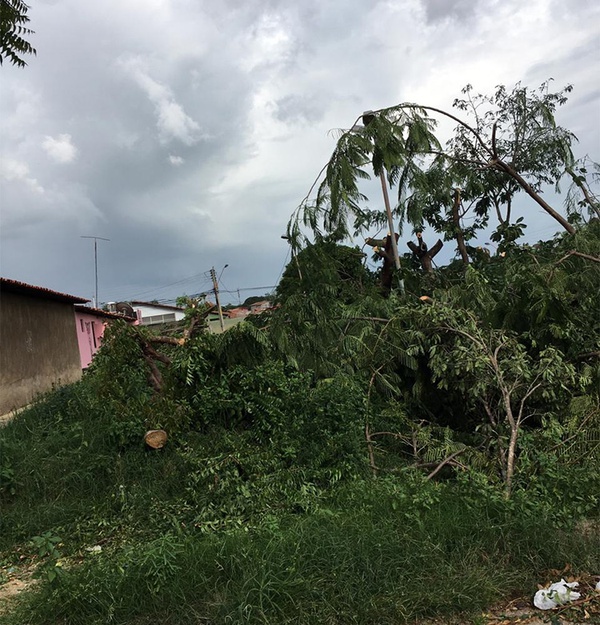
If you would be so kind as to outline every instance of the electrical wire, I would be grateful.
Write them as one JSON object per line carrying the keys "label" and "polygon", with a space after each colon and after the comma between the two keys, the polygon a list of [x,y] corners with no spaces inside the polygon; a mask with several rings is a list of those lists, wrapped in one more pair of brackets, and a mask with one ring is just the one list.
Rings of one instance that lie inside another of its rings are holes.
{"label": "electrical wire", "polygon": [[288,263],[288,259],[290,256],[291,250],[291,246],[288,246],[288,249],[281,269],[278,276],[277,280],[276,281],[278,285],[280,281],[283,273]]}
{"label": "electrical wire", "polygon": [[144,291],[135,293],[130,296],[130,299],[134,299],[142,295],[145,295],[149,293],[154,293],[158,291],[161,291],[167,288],[185,283],[189,283],[193,282],[197,280],[201,277],[205,278],[204,284],[209,283],[210,279],[210,271],[199,273],[192,276],[187,277],[175,282],[160,286]]}
{"label": "electrical wire", "polygon": [[271,285],[267,286],[248,287],[231,290],[220,290],[220,292],[229,294],[234,293],[246,291],[260,290],[271,289],[276,288],[277,285]]}

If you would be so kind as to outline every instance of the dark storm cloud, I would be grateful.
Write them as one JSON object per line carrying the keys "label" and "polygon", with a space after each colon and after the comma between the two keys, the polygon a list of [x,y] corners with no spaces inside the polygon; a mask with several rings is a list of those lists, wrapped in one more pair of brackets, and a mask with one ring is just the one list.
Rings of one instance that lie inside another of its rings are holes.
{"label": "dark storm cloud", "polygon": [[[241,149],[231,150],[245,132],[250,86],[248,77],[233,62],[227,49],[209,50],[205,58],[188,58],[179,64],[153,65],[138,53],[144,49],[134,41],[132,52],[117,45],[113,22],[98,20],[93,25],[87,12],[75,10],[67,16],[64,2],[53,16],[46,16],[49,22],[64,20],[60,39],[52,39],[44,28],[37,48],[45,51],[43,66],[36,65],[28,77],[36,88],[37,99],[41,104],[40,119],[26,119],[28,140],[21,138],[22,158],[13,165],[13,176],[5,195],[9,208],[3,216],[4,258],[11,258],[11,269],[27,274],[37,271],[34,262],[12,243],[28,230],[32,236],[42,223],[32,218],[38,212],[48,237],[78,236],[76,231],[97,234],[112,239],[112,258],[138,280],[141,273],[156,272],[155,279],[160,280],[165,272],[177,270],[181,258],[189,257],[192,246],[187,233],[195,231],[195,245],[206,248],[208,229],[200,226],[191,200],[180,196],[195,191],[187,181],[193,177],[200,186],[218,167],[215,163],[245,158]],[[42,165],[45,156],[34,146],[47,132],[58,136],[68,130],[79,157],[62,172]],[[107,262],[104,275],[115,284],[125,273]],[[58,198],[50,199],[47,185],[61,189]],[[69,177],[81,181],[75,195],[69,187]],[[66,217],[78,226],[66,230],[62,224]],[[15,208],[24,203],[32,208],[21,212]],[[92,27],[95,36],[80,37],[82,32],[90,33]]]}

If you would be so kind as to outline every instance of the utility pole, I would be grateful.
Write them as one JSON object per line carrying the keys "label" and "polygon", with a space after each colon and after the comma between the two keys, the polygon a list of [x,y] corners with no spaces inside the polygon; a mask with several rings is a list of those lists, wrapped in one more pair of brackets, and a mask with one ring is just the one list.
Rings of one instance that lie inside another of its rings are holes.
{"label": "utility pole", "polygon": [[110,241],[110,239],[100,237],[90,236],[82,236],[79,238],[94,239],[94,249],[95,271],[95,292],[94,307],[96,308],[98,305],[98,271],[97,248],[97,240]]}
{"label": "utility pole", "polygon": [[215,269],[212,266],[210,273],[213,283],[215,298],[217,306],[218,311],[221,330],[223,333],[224,329],[224,323],[221,305],[220,303],[218,282]]}

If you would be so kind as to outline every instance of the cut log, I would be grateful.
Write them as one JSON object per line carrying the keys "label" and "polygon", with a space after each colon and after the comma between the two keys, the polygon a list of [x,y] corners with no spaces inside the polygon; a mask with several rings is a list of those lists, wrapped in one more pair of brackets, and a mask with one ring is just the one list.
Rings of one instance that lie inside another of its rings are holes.
{"label": "cut log", "polygon": [[151,430],[147,431],[144,437],[144,441],[149,448],[156,449],[160,449],[166,444],[167,440],[167,433],[163,430]]}

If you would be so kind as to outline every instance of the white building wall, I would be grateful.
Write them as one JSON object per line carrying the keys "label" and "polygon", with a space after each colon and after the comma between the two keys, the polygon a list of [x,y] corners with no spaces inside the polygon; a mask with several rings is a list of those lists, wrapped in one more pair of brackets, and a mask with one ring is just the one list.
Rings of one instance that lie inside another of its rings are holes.
{"label": "white building wall", "polygon": [[179,321],[183,319],[185,314],[183,309],[176,309],[172,307],[164,307],[159,305],[145,304],[132,304],[133,307],[140,321],[141,325],[149,325]]}

